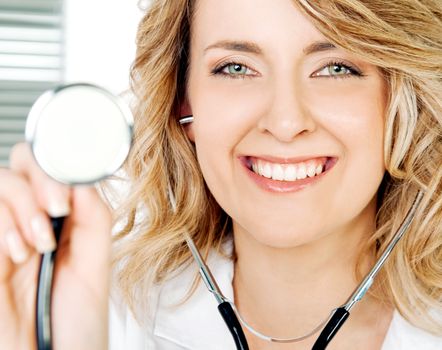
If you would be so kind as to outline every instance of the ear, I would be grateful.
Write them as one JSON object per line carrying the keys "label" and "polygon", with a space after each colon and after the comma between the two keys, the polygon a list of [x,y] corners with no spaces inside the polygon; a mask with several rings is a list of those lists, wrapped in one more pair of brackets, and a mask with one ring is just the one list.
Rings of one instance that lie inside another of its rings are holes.
{"label": "ear", "polygon": [[[189,103],[187,99],[187,98],[181,103],[180,110],[180,118],[181,118],[192,115],[193,114]],[[183,127],[189,139],[193,142],[194,142],[194,140],[193,123],[188,123],[183,125]]]}

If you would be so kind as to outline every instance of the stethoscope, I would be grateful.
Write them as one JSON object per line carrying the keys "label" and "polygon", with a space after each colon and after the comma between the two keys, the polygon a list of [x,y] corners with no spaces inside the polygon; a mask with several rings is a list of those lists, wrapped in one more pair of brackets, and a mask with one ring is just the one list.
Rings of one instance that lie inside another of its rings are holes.
{"label": "stethoscope", "polygon": [[[58,87],[45,93],[37,99],[29,113],[26,125],[26,140],[30,145],[35,159],[43,171],[55,180],[68,185],[92,184],[111,175],[121,167],[129,152],[132,141],[133,117],[129,108],[121,98],[98,86],[82,83],[77,83]],[[52,286],[57,250],[42,255],[39,268],[36,301],[36,334],[38,350],[52,350],[53,344],[51,313]],[[51,221],[56,241],[59,242],[63,227],[65,217],[52,217]]]}
{"label": "stethoscope", "polygon": [[[266,341],[280,343],[291,343],[301,341],[309,337],[322,330],[312,348],[312,350],[324,350],[343,325],[350,315],[350,311],[354,306],[358,302],[363,298],[373,283],[376,276],[390,255],[392,251],[404,234],[410,225],[415,215],[417,209],[424,195],[423,191],[419,190],[404,220],[385,250],[365,277],[344,304],[333,310],[328,318],[322,322],[310,332],[302,336],[290,338],[279,338],[266,335],[253,328],[240,314],[234,303],[224,296],[210,270],[205,262],[191,237],[186,237],[186,242],[199,269],[200,276],[209,292],[214,296],[218,304],[218,309],[233,338],[238,350],[249,350],[248,344],[241,325],[245,327],[254,335]],[[178,120],[182,125],[193,122],[193,116],[186,116]],[[170,199],[174,208],[176,207],[173,195],[170,195]]]}
{"label": "stethoscope", "polygon": [[[47,174],[56,180],[69,185],[90,184],[103,179],[112,174],[121,166],[129,152],[132,140],[133,118],[129,109],[123,101],[102,88],[93,85],[80,83],[59,87],[42,95],[33,106],[29,114],[26,127],[26,139],[30,144],[36,161]],[[386,249],[371,270],[349,298],[346,303],[332,311],[330,317],[304,336],[293,338],[278,338],[265,335],[251,327],[241,316],[234,303],[225,297],[218,286],[209,268],[205,263],[191,238],[187,237],[186,242],[199,269],[200,274],[209,292],[213,294],[218,304],[218,309],[231,334],[238,350],[247,350],[248,346],[241,324],[258,337],[271,342],[288,343],[300,341],[323,329],[312,349],[317,350],[324,349],[336,334],[348,317],[351,309],[366,293],[380,269],[413,220],[414,215],[423,195],[422,189],[417,195],[405,219]],[[53,275],[56,255],[55,251],[42,255],[38,278],[36,308],[36,333],[38,350],[52,350],[51,300]],[[57,243],[60,238],[65,217],[51,218]],[[182,125],[193,121],[193,116],[187,116],[178,120]],[[176,208],[172,192],[169,189],[172,206]],[[98,156],[89,150],[99,148],[100,152]]]}

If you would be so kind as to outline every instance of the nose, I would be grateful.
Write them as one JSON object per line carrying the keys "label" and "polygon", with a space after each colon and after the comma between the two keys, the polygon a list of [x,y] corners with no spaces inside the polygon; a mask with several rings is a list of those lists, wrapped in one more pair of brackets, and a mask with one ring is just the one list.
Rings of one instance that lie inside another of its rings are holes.
{"label": "nose", "polygon": [[302,90],[302,84],[295,83],[293,80],[285,78],[274,84],[269,102],[269,107],[266,112],[258,121],[258,130],[263,133],[268,133],[280,141],[287,143],[292,141],[297,136],[313,132],[316,128],[316,124],[314,119],[309,110],[305,95]]}

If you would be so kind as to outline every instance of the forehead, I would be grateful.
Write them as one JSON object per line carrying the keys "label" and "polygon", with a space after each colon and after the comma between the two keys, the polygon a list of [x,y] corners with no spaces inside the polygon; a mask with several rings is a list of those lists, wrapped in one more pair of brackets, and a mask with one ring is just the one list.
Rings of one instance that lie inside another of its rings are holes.
{"label": "forehead", "polygon": [[300,11],[293,0],[196,0],[192,29],[193,46],[207,46],[216,41],[231,39],[259,42],[263,47],[270,47],[283,43],[293,46],[310,41],[324,39],[324,37]]}

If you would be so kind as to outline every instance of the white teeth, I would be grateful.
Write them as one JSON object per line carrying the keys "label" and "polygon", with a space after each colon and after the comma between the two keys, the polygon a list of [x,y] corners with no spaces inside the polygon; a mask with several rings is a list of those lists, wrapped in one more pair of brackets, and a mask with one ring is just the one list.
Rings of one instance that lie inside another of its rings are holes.
{"label": "white teeth", "polygon": [[256,167],[258,168],[258,174],[260,175],[264,174],[264,164],[261,163],[263,162],[258,161],[258,163]]}
{"label": "white teeth", "polygon": [[251,164],[251,168],[254,172],[260,175],[270,179],[281,181],[294,181],[303,179],[307,178],[307,176],[311,178],[322,173],[323,171],[323,164],[320,164],[316,161],[310,161],[306,163],[288,164],[279,164],[267,162],[261,160],[257,160]]}
{"label": "white teeth", "polygon": [[262,170],[262,174],[264,177],[271,178],[272,176],[272,168],[270,164],[269,163],[265,163]]}
{"label": "white teeth", "polygon": [[298,167],[297,175],[297,179],[305,179],[307,176],[307,170],[305,164],[301,163]]}
{"label": "white teeth", "polygon": [[285,168],[284,176],[284,180],[287,181],[295,181],[296,179],[296,167],[292,165],[290,165]]}
{"label": "white teeth", "polygon": [[314,177],[316,174],[316,168],[315,164],[310,163],[307,167],[307,173],[308,177]]}
{"label": "white teeth", "polygon": [[280,181],[284,180],[284,171],[281,165],[277,164],[275,165],[273,165],[272,178],[272,179],[276,180],[280,180]]}

